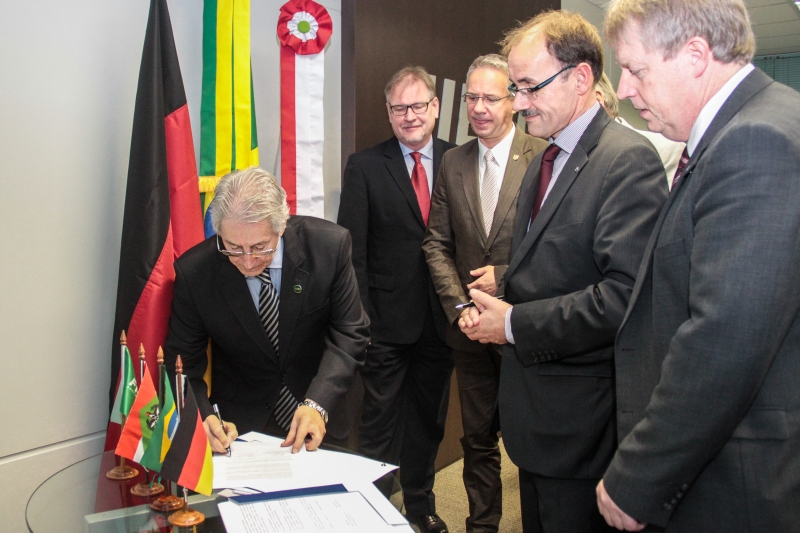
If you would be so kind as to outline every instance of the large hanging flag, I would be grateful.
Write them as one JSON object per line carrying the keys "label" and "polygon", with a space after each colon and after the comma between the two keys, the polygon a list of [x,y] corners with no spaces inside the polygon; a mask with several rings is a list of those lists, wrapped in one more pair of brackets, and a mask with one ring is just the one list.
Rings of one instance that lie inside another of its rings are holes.
{"label": "large hanging flag", "polygon": [[158,419],[152,432],[149,443],[139,463],[150,470],[159,471],[170,446],[178,425],[178,418],[170,382],[165,367],[161,364],[161,382],[163,386],[163,396]]}
{"label": "large hanging flag", "polygon": [[159,417],[159,400],[152,379],[149,372],[145,372],[139,390],[124,427],[115,451],[116,454],[139,463],[145,450],[149,445],[152,434]]}
{"label": "large hanging flag", "polygon": [[186,389],[186,396],[184,406],[181,412],[179,424],[171,445],[164,459],[161,469],[162,476],[184,487],[209,496],[212,490],[213,474],[212,453],[191,386],[188,379],[185,383]]}
{"label": "large hanging flag", "polygon": [[312,0],[291,0],[281,7],[278,22],[277,33],[281,45],[280,56],[281,86],[281,184],[286,192],[291,213],[324,217],[324,193],[322,169],[324,137],[323,91],[324,87],[324,49],[332,33],[332,20],[326,9]]}
{"label": "large hanging flag", "polygon": [[208,207],[214,195],[215,188],[221,177],[233,170],[259,165],[250,46],[250,0],[204,0],[203,23],[203,69],[201,111],[200,188],[207,237],[213,234],[209,220]]}
{"label": "large hanging flag", "polygon": [[175,275],[173,263],[184,251],[203,240],[202,221],[195,158],[188,110],[166,0],[151,0],[135,104],[122,233],[114,335],[115,343],[112,362],[112,381],[119,372],[116,343],[122,329],[127,328],[129,346],[145,345],[150,370],[155,373],[157,348],[163,345],[166,336]]}

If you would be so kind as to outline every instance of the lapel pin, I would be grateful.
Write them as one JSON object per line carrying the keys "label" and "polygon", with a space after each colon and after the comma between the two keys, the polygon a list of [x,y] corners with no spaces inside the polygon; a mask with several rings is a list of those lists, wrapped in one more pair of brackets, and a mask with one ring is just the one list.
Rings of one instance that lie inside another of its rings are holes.
{"label": "lapel pin", "polygon": [[581,167],[575,167],[574,173],[575,171],[576,173],[579,172],[580,168]]}
{"label": "lapel pin", "polygon": [[514,154],[512,159],[515,161],[519,160],[519,156],[520,157],[518,154]]}
{"label": "lapel pin", "polygon": [[302,286],[300,285],[294,285],[293,289],[295,293],[300,294],[302,291]]}

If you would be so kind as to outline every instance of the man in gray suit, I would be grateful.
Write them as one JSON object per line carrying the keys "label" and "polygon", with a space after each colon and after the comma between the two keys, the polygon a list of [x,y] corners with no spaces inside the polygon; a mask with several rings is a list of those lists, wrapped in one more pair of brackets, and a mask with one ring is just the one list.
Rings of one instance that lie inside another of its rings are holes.
{"label": "man in gray suit", "polygon": [[468,303],[468,289],[477,288],[489,294],[502,293],[502,278],[510,258],[511,238],[520,183],[530,161],[547,146],[547,142],[527,135],[513,124],[512,100],[508,91],[508,68],[506,60],[497,53],[478,57],[468,69],[465,99],[471,126],[478,138],[445,153],[436,182],[427,232],[423,246],[433,282],[448,319],[447,342],[453,349],[458,385],[464,435],[461,441],[464,452],[463,478],[469,502],[469,515],[466,521],[466,532],[471,533],[497,532],[502,512],[502,492],[498,438],[497,396],[500,367],[500,347],[469,340],[458,328],[457,321],[467,309],[457,309],[456,305]]}
{"label": "man in gray suit", "polygon": [[479,306],[458,322],[471,339],[504,345],[499,396],[501,429],[508,455],[520,468],[520,491],[524,532],[583,532],[608,531],[596,505],[594,490],[615,450],[613,367],[613,341],[625,311],[645,245],[667,192],[664,168],[656,151],[641,135],[613,121],[596,101],[594,87],[603,69],[603,49],[597,30],[578,14],[547,11],[509,33],[505,41],[515,108],[524,114],[531,135],[551,139],[551,145],[531,162],[521,187],[512,241],[512,256],[504,277],[506,303],[473,288],[469,294]]}
{"label": "man in gray suit", "polygon": [[651,237],[616,344],[617,417],[620,446],[597,489],[599,507],[610,525],[637,532],[650,523],[672,532],[788,532],[800,529],[800,243],[800,94],[776,82],[750,64],[756,45],[742,0],[631,0],[611,3],[605,29],[622,70],[618,95],[631,100],[651,129],[673,140],[687,142],[688,162],[679,174]]}

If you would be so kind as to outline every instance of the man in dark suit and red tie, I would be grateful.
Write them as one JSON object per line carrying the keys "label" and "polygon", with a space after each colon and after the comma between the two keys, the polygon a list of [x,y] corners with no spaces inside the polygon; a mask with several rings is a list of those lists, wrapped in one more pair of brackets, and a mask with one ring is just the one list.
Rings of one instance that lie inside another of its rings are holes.
{"label": "man in dark suit and red tie", "polygon": [[511,258],[504,277],[505,303],[473,288],[469,295],[479,304],[459,324],[471,339],[504,345],[499,396],[501,429],[508,455],[520,468],[520,492],[524,532],[585,533],[609,530],[597,508],[594,490],[613,455],[616,444],[614,417],[614,337],[623,318],[646,244],[667,192],[664,168],[657,152],[643,136],[613,121],[595,99],[595,83],[603,72],[603,47],[596,29],[578,14],[547,11],[508,33],[505,43],[515,108],[524,115],[531,135],[550,139],[551,145],[531,162],[521,187],[513,235]]}
{"label": "man in dark suit and red tie", "polygon": [[376,146],[350,156],[344,172],[338,223],[351,231],[353,242],[353,258],[361,299],[370,318],[372,340],[362,374],[365,391],[363,416],[359,431],[359,451],[367,456],[399,465],[405,505],[409,519],[427,533],[445,533],[448,529],[436,512],[433,486],[435,474],[434,461],[443,436],[453,362],[451,352],[445,341],[446,318],[434,289],[422,249],[430,208],[430,197],[442,155],[454,145],[431,136],[440,109],[432,79],[422,67],[407,67],[396,73],[387,84],[385,91],[387,113],[395,136]]}
{"label": "man in dark suit and red tie", "polygon": [[611,2],[604,26],[622,71],[617,95],[630,99],[650,128],[686,145],[687,164],[674,175],[674,185],[649,242],[616,344],[618,450],[597,488],[598,503],[609,524],[628,531],[651,530],[686,533],[786,533],[800,531],[800,243],[800,94],[774,81],[750,63],[756,44],[743,0],[630,0]]}
{"label": "man in dark suit and red tie", "polygon": [[469,503],[469,515],[466,520],[466,533],[497,533],[502,512],[501,456],[499,448],[497,401],[502,347],[469,340],[458,327],[458,317],[469,310],[455,307],[469,302],[468,289],[478,288],[489,294],[503,294],[502,279],[510,258],[512,233],[520,184],[530,161],[549,144],[545,141],[528,135],[513,124],[512,98],[508,90],[508,67],[505,58],[495,53],[478,57],[468,69],[465,99],[470,124],[478,138],[447,152],[443,159],[433,196],[427,236],[423,245],[434,284],[448,318],[447,343],[453,348],[464,433],[461,443],[464,450],[464,481]]}

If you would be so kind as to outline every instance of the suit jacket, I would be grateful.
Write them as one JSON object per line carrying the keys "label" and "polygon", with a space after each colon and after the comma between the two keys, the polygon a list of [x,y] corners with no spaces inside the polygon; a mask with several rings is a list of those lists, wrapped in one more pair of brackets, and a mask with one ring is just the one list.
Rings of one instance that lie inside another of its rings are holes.
{"label": "suit jacket", "polygon": [[527,230],[539,179],[541,154],[530,164],[521,188],[512,240],[512,257],[505,275],[506,300],[514,305],[511,317],[512,330],[516,344],[505,345],[502,363],[499,398],[501,429],[509,456],[522,469],[545,476],[579,479],[601,478],[616,446],[614,418],[613,363],[613,340],[623,318],[646,243],[667,193],[663,164],[651,143],[637,133],[611,120],[601,108],[588,126],[565,165],[535,220]]}
{"label": "suit jacket", "polygon": [[[280,355],[276,354],[265,332],[244,277],[228,258],[217,252],[215,238],[209,238],[186,252],[175,264],[176,278],[168,336],[165,345],[165,361],[171,371],[179,353],[196,396],[203,419],[212,413],[210,403],[218,403],[224,416],[236,424],[240,433],[263,429],[272,414],[283,381],[299,401],[309,396],[329,411],[327,431],[337,438],[345,438],[354,419],[353,413],[344,413],[336,408],[350,388],[357,369],[363,365],[369,337],[369,321],[358,298],[356,281],[351,262],[351,242],[347,232],[333,223],[312,217],[294,216],[288,220],[285,232],[279,314]],[[206,348],[210,337],[212,348],[212,387],[210,401],[203,376],[208,364]]]}
{"label": "suit jacket", "polygon": [[[350,156],[344,172],[338,219],[340,225],[350,230],[353,242],[353,261],[361,299],[371,321],[371,334],[374,341],[408,344],[415,342],[421,334],[426,314],[422,309],[431,308],[439,337],[445,339],[446,319],[432,285],[422,249],[422,244],[426,229],[406,164],[396,136],[386,141]],[[434,138],[433,170],[435,179],[444,152],[456,145]]]}
{"label": "suit jacket", "polygon": [[423,247],[436,291],[439,297],[449,324],[446,339],[449,346],[462,351],[479,351],[483,349],[478,341],[471,341],[456,324],[460,314],[454,305],[470,301],[466,285],[476,280],[469,271],[488,265],[494,265],[499,295],[503,292],[502,281],[511,253],[511,237],[516,211],[516,205],[522,178],[531,160],[548,145],[547,141],[529,136],[515,125],[515,132],[495,210],[490,234],[486,236],[483,218],[479,174],[479,140],[475,139],[447,152],[443,158],[432,197],[430,218]]}
{"label": "suit jacket", "polygon": [[667,531],[760,531],[781,532],[797,531],[800,520],[800,277],[797,270],[800,260],[800,95],[756,70],[748,75],[726,101],[700,141],[661,214],[647,248],[629,308],[617,339],[618,418],[620,447],[604,478],[608,493],[625,512],[639,519],[667,527]]}

